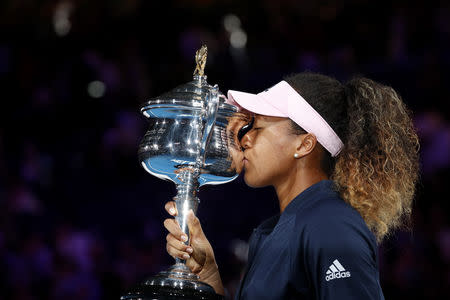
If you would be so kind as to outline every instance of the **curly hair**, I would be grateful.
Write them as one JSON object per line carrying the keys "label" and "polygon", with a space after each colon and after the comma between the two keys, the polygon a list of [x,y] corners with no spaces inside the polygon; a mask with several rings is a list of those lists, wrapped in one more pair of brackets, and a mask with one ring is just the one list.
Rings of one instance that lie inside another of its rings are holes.
{"label": "curly hair", "polygon": [[[321,163],[322,168],[334,182],[342,198],[359,212],[379,242],[394,229],[406,224],[410,217],[412,202],[418,177],[418,156],[419,142],[413,126],[409,111],[397,93],[390,87],[378,83],[366,78],[355,78],[344,84],[328,76],[312,73],[300,73],[284,79],[305,98],[310,104],[331,126],[343,141],[344,147],[340,154],[334,158],[325,150]],[[294,132],[300,134],[306,132],[292,121]]]}

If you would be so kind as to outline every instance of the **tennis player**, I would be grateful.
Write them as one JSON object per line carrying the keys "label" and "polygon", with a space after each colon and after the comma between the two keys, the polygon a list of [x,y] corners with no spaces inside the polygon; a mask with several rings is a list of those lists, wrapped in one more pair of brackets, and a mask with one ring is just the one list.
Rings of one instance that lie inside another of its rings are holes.
{"label": "tennis player", "polygon": [[[379,279],[377,244],[394,229],[402,225],[409,215],[418,175],[418,140],[405,105],[393,89],[365,78],[355,78],[344,84],[330,77],[314,73],[301,73],[289,77],[257,95],[230,90],[227,98],[255,116],[252,126],[240,140],[245,182],[251,187],[274,186],[281,213],[260,224],[252,234],[249,244],[248,264],[235,299],[384,299]],[[167,236],[167,250],[170,255],[185,259],[188,267],[220,294],[225,294],[212,247],[203,233],[198,219],[191,213],[187,216],[192,240],[188,247],[181,242],[187,239],[173,218],[165,219],[164,225],[169,232]],[[165,209],[173,216],[177,214],[174,202],[168,202]]]}

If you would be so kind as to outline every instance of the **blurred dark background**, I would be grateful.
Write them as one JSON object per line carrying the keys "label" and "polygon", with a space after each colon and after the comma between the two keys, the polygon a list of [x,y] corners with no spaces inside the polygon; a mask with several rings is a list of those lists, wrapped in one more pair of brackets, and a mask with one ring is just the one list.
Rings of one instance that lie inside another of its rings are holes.
{"label": "blurred dark background", "polygon": [[[232,89],[258,92],[278,82],[285,75],[306,70],[317,71],[345,80],[360,74],[394,87],[412,110],[421,141],[421,179],[414,205],[412,231],[398,231],[380,246],[381,280],[386,299],[441,299],[450,294],[450,226],[449,221],[450,147],[449,102],[450,80],[450,1],[288,0],[241,1],[183,0],[148,1],[140,0],[1,0],[0,7],[0,299],[17,300],[52,299],[119,299],[119,295],[134,283],[169,266],[173,260],[165,253],[164,203],[175,194],[174,186],[145,173],[137,162],[137,146],[146,131],[146,120],[139,112],[140,103],[191,80],[194,67],[194,52],[204,43],[208,44],[209,54],[206,69],[209,83],[218,83],[222,92]],[[246,242],[253,228],[278,210],[274,192],[270,188],[251,190],[239,179],[227,185],[201,188],[201,202],[198,214],[215,251],[225,284],[232,295],[245,262]]]}

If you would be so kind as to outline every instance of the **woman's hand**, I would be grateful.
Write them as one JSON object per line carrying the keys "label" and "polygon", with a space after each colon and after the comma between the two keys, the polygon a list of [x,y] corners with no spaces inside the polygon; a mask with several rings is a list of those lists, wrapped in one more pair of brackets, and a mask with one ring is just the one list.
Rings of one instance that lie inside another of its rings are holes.
{"label": "woman's hand", "polygon": [[[224,295],[224,290],[223,286],[215,259],[213,250],[209,242],[204,234],[198,218],[193,213],[191,209],[187,216],[187,223],[189,228],[191,240],[190,241],[190,245],[185,245],[184,241],[187,241],[187,237],[182,231],[178,223],[175,219],[171,218],[164,221],[164,226],[169,232],[166,238],[167,239],[167,243],[166,247],[167,251],[172,257],[186,260],[186,265],[190,268],[192,272],[200,276],[200,280],[211,285],[218,294]],[[174,201],[170,201],[165,206],[166,211],[173,216],[177,215],[176,205]]]}

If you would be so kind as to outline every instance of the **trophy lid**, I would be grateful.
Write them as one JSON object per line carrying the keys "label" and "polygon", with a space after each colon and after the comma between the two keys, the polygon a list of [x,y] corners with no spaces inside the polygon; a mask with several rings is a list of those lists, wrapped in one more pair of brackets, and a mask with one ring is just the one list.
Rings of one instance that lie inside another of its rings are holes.
{"label": "trophy lid", "polygon": [[[210,98],[212,89],[216,88],[207,83],[207,77],[204,73],[205,63],[206,65],[207,50],[206,46],[202,46],[202,48],[196,52],[195,61],[196,59],[196,67],[194,73],[193,80],[187,83],[181,85],[159,96],[152,98],[144,103],[141,107],[141,111],[146,117],[167,118],[174,118],[180,116],[180,109],[192,115],[193,111],[205,108]],[[225,102],[225,96],[219,92],[219,104],[218,111],[222,114],[231,114],[237,112],[238,108]]]}

